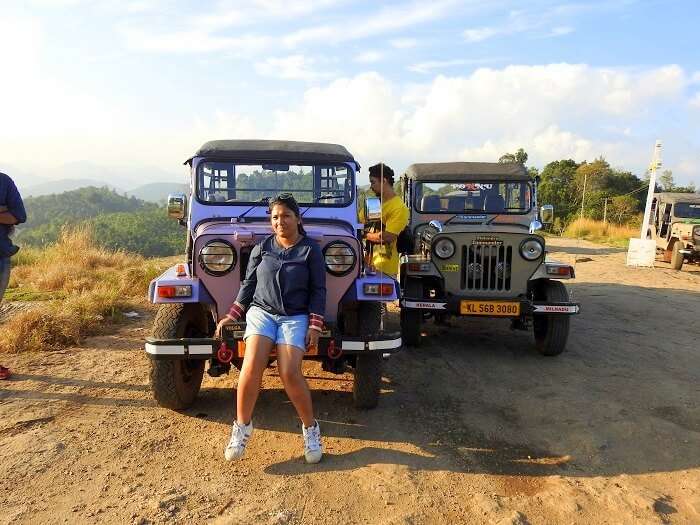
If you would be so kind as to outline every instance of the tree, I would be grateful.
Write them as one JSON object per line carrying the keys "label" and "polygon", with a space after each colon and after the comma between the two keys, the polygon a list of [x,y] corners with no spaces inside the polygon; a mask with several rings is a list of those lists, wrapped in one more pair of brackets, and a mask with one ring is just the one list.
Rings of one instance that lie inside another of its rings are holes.
{"label": "tree", "polygon": [[657,182],[657,189],[666,192],[689,193],[694,193],[696,190],[694,183],[691,183],[687,186],[676,186],[673,178],[673,174],[671,170],[664,170],[660,176]]}
{"label": "tree", "polygon": [[540,175],[541,179],[539,187],[539,194],[538,201],[542,204],[550,204],[554,206],[556,215],[565,219],[571,215],[575,210],[575,188],[573,184],[577,169],[579,165],[572,159],[565,159],[551,162],[545,166]]}
{"label": "tree", "polygon": [[627,223],[635,217],[639,211],[639,201],[630,195],[615,196],[611,199],[608,205],[608,214],[616,223],[621,225]]}
{"label": "tree", "polygon": [[664,170],[661,174],[659,178],[659,183],[663,191],[669,192],[674,190],[675,185],[674,184],[673,174],[671,170]]}
{"label": "tree", "polygon": [[500,163],[517,163],[523,165],[528,161],[528,155],[523,148],[519,148],[515,153],[507,153],[501,156],[498,161]]}

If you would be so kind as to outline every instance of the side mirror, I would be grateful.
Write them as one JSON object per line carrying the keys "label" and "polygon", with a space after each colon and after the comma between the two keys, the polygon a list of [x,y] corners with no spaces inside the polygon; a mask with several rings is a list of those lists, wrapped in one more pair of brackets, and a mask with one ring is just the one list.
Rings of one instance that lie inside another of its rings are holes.
{"label": "side mirror", "polygon": [[177,193],[175,194],[169,194],[167,201],[167,212],[169,217],[176,219],[181,220],[185,218],[187,213],[187,197],[182,193]]}
{"label": "side mirror", "polygon": [[554,220],[554,206],[547,204],[541,207],[540,214],[541,222],[544,224],[552,224]]}
{"label": "side mirror", "polygon": [[367,197],[365,200],[365,219],[367,223],[379,221],[381,220],[381,200],[377,197]]}

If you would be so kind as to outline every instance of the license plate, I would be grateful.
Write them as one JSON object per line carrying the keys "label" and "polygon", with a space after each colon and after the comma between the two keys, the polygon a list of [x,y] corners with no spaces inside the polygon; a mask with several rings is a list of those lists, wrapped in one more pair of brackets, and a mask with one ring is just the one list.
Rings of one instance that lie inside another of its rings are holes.
{"label": "license plate", "polygon": [[465,315],[502,316],[511,317],[516,317],[520,315],[520,302],[514,302],[480,301],[470,301],[462,300],[460,303],[460,314]]}
{"label": "license plate", "polygon": [[[237,343],[237,358],[243,358],[245,354],[246,346],[245,342],[239,340]],[[304,355],[309,356],[314,356],[319,355],[319,351],[318,346],[307,348]],[[270,353],[270,357],[277,357],[275,346]]]}

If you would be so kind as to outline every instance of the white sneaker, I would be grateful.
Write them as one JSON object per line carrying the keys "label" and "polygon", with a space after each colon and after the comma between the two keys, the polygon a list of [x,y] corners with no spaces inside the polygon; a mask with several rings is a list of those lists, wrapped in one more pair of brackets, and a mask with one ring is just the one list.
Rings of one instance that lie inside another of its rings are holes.
{"label": "white sneaker", "polygon": [[302,423],[302,430],[304,441],[304,452],[306,463],[317,463],[321,460],[323,453],[323,448],[321,442],[320,426],[316,420],[314,426],[306,428]]}
{"label": "white sneaker", "polygon": [[253,430],[252,420],[248,425],[241,425],[235,420],[232,427],[231,437],[224,454],[226,460],[229,461],[242,458],[245,452],[246,445],[252,434]]}

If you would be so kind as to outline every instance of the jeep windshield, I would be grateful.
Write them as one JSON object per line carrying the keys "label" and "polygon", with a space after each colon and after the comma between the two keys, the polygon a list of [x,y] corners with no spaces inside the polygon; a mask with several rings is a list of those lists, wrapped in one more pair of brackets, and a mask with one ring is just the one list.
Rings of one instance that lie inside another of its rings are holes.
{"label": "jeep windshield", "polygon": [[414,205],[416,210],[423,213],[480,214],[520,214],[528,212],[531,207],[531,186],[529,182],[523,181],[506,181],[502,182],[494,181],[470,181],[468,182],[418,182],[415,187],[415,194]]}
{"label": "jeep windshield", "polygon": [[675,204],[675,216],[679,218],[696,219],[700,219],[700,203],[680,202]]}
{"label": "jeep windshield", "polygon": [[249,163],[215,162],[206,161],[199,164],[197,172],[197,196],[200,201],[206,203],[232,205],[255,204],[283,193],[291,193],[301,206],[329,206],[333,207],[346,206],[353,202],[354,181],[353,170],[346,165],[293,165],[278,163],[255,164]]}

